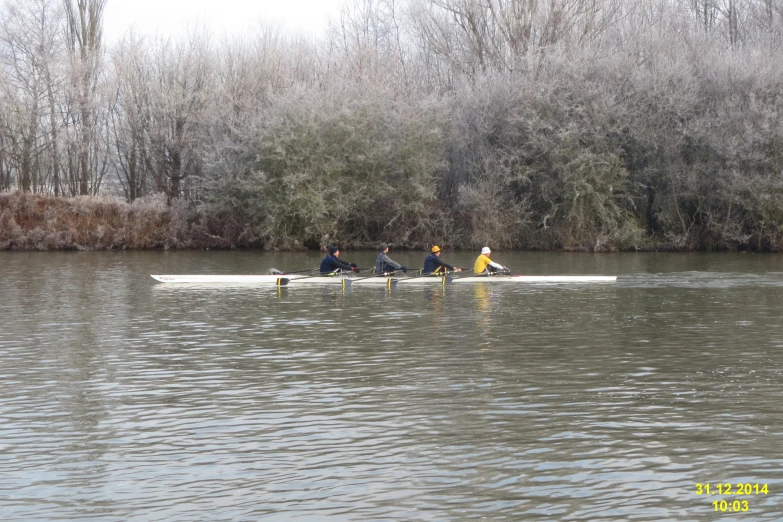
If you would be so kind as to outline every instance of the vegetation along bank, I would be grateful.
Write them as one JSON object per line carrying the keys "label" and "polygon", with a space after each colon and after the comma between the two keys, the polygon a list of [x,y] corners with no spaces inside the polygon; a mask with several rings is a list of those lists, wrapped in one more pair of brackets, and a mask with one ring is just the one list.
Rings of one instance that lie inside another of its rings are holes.
{"label": "vegetation along bank", "polygon": [[0,249],[231,248],[304,249],[338,243],[344,248],[375,247],[380,240],[415,249],[437,244],[453,248],[608,250],[783,250],[783,12],[777,2],[730,3],[727,9],[689,0],[665,2],[559,0],[527,9],[520,2],[444,0],[350,2],[324,37],[312,40],[286,34],[268,24],[253,38],[217,40],[198,30],[179,40],[142,39],[132,34],[106,48],[97,28],[105,0],[63,1],[25,0],[0,7],[0,224]]}

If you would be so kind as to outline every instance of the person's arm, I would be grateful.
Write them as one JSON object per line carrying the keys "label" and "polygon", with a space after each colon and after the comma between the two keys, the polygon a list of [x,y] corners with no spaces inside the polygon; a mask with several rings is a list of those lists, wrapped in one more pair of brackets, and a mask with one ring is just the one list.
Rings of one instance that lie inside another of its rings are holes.
{"label": "person's arm", "polygon": [[333,272],[339,269],[350,271],[352,270],[352,266],[348,263],[338,259],[334,257],[326,258],[322,264],[321,271],[322,273],[326,273]]}
{"label": "person's arm", "polygon": [[452,271],[456,270],[456,268],[455,267],[444,262],[438,258],[436,260],[436,264],[445,268]]}
{"label": "person's arm", "polygon": [[337,258],[335,258],[333,262],[334,265],[338,268],[350,271],[356,266],[346,261],[343,261]]}
{"label": "person's arm", "polygon": [[491,266],[499,270],[502,270],[506,268],[498,263],[490,261],[489,264]]}
{"label": "person's arm", "polygon": [[383,254],[380,259],[382,262],[389,266],[390,266],[396,270],[398,270],[402,268],[402,266],[391,259],[385,254]]}

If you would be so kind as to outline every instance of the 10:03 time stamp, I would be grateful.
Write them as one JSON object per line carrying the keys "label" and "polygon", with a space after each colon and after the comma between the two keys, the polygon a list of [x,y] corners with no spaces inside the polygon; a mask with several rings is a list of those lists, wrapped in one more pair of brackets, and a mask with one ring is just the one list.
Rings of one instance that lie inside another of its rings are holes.
{"label": "10:03 time stamp", "polygon": [[[696,483],[694,492],[698,495],[732,495],[739,496],[766,495],[770,492],[767,484],[735,483],[737,484],[725,483],[718,483],[714,484],[706,483]],[[724,499],[712,502],[715,511],[726,512],[726,511],[739,512],[744,512],[750,509],[749,500],[735,500],[731,502]]]}

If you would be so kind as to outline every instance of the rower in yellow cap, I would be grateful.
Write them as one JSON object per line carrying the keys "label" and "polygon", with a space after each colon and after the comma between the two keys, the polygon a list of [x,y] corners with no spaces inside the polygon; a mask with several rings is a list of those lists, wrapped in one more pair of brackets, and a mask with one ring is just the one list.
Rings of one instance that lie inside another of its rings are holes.
{"label": "rower in yellow cap", "polygon": [[490,259],[491,251],[489,247],[483,247],[481,253],[476,260],[474,267],[474,274],[478,275],[484,273],[488,274],[497,273],[507,273],[508,269],[498,263],[494,262]]}
{"label": "rower in yellow cap", "polygon": [[436,245],[431,248],[431,253],[425,259],[422,274],[427,275],[449,271],[461,272],[460,268],[448,264],[440,260],[441,248]]}

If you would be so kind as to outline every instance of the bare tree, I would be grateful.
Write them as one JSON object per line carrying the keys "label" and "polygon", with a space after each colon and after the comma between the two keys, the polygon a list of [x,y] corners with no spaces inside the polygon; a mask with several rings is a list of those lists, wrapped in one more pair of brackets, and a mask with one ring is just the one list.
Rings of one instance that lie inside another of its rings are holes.
{"label": "bare tree", "polygon": [[[52,184],[56,194],[59,181],[57,167],[57,128],[60,124],[54,116],[56,109],[55,93],[57,79],[52,71],[57,58],[57,45],[58,13],[54,4],[48,0],[28,0],[18,4],[8,4],[0,25],[0,37],[2,65],[6,72],[6,80],[3,84],[8,113],[6,120],[10,134],[5,141],[9,145],[8,166],[15,166],[19,173],[19,187],[24,191],[44,191],[49,183],[48,171],[51,166],[53,174]],[[47,125],[43,117],[47,109],[51,117]],[[48,152],[50,160],[45,158]]]}
{"label": "bare tree", "polygon": [[[9,117],[11,112],[10,108],[12,101],[6,89],[0,89],[0,190],[9,190],[12,186],[12,176],[13,168],[11,160],[11,152],[13,144],[13,128],[9,121]],[[5,76],[4,71],[5,67],[0,67],[0,85],[8,85],[8,81]]]}
{"label": "bare tree", "polygon": [[99,186],[98,173],[90,169],[91,161],[90,156],[97,141],[95,96],[97,88],[102,55],[102,33],[103,13],[107,0],[64,0],[67,20],[68,40],[68,48],[71,58],[74,93],[78,110],[78,117],[74,113],[72,122],[78,130],[79,146],[78,152],[79,160],[79,174],[78,193],[84,195],[96,192]]}
{"label": "bare tree", "polygon": [[689,0],[686,6],[691,12],[698,28],[706,34],[717,31],[723,34],[733,48],[747,38],[749,33],[748,20],[751,14],[751,5],[743,0]]}
{"label": "bare tree", "polygon": [[170,200],[181,196],[183,191],[183,180],[201,173],[202,157],[199,150],[205,128],[207,109],[210,102],[209,97],[214,91],[210,88],[213,79],[209,36],[203,33],[191,33],[185,41],[175,43],[165,42],[157,49],[154,59],[151,83],[150,106],[151,111],[149,168],[156,182],[158,190],[164,192]]}
{"label": "bare tree", "polygon": [[150,122],[151,54],[145,42],[131,33],[115,50],[112,61],[115,83],[115,101],[110,116],[110,129],[114,163],[114,167],[127,200],[131,202],[147,193],[149,189],[150,143]]}
{"label": "bare tree", "polygon": [[518,57],[523,56],[531,50],[544,48],[567,41],[577,46],[600,37],[617,21],[621,12],[619,0],[499,0],[424,0],[415,15],[419,42],[425,41],[431,51],[447,55],[463,72],[473,75],[486,73],[491,70],[513,71]]}
{"label": "bare tree", "polygon": [[716,0],[691,0],[689,5],[698,24],[705,33],[708,33],[713,30],[717,23],[719,16],[719,8]]}
{"label": "bare tree", "polygon": [[59,3],[55,3],[51,0],[41,0],[42,6],[40,19],[41,23],[41,51],[44,56],[43,65],[43,73],[45,81],[49,115],[50,152],[52,177],[52,190],[55,196],[61,195],[61,182],[59,144],[59,131],[64,123],[62,114],[61,103],[62,88],[65,81],[63,67],[62,25],[64,21],[63,12]]}
{"label": "bare tree", "polygon": [[348,68],[344,73],[355,78],[382,78],[386,81],[396,81],[403,86],[406,81],[406,59],[401,24],[401,0],[353,0],[344,4],[337,21],[330,24],[328,35],[328,49],[332,52],[333,60],[332,67]]}

